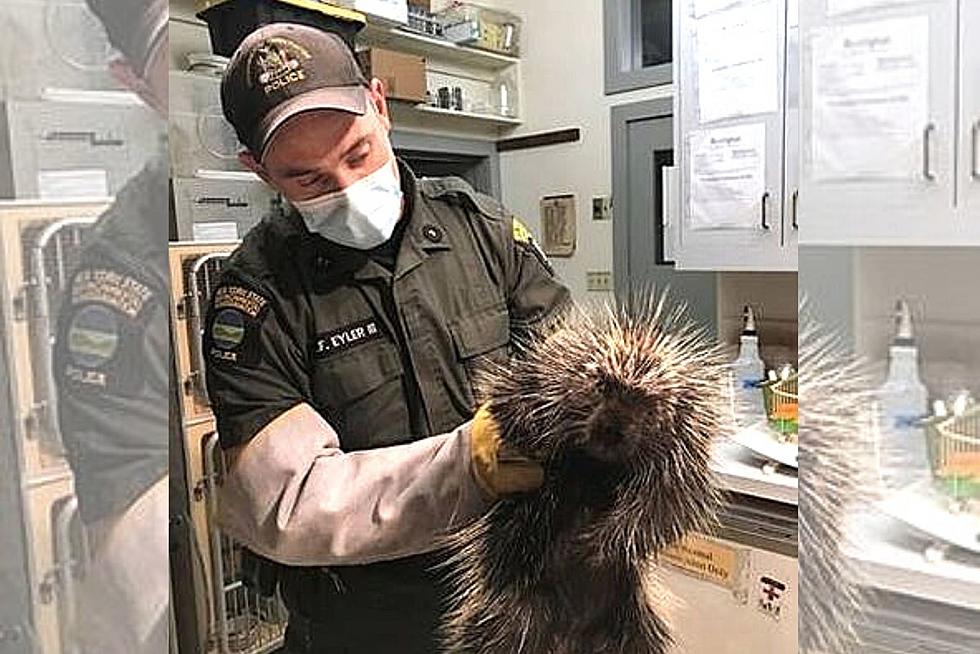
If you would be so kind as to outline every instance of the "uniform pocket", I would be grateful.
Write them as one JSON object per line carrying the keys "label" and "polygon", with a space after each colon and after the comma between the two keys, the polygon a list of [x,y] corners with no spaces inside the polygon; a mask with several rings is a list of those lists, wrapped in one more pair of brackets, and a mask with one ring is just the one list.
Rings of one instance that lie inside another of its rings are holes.
{"label": "uniform pocket", "polygon": [[363,345],[316,363],[315,384],[316,401],[338,432],[343,450],[357,450],[391,445],[409,440],[411,431],[403,381],[404,374],[396,348],[388,342],[379,341]]}
{"label": "uniform pocket", "polygon": [[495,363],[500,364],[506,363],[510,354],[510,321],[506,306],[501,303],[475,312],[456,321],[450,327],[453,342],[457,357],[466,374],[470,393],[467,403],[471,405],[475,402],[476,388],[480,371]]}

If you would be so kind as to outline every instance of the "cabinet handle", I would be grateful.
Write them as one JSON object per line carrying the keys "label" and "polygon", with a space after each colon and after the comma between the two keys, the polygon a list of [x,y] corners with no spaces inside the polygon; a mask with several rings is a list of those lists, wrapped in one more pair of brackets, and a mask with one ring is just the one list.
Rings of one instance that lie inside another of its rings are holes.
{"label": "cabinet handle", "polygon": [[791,220],[793,229],[799,229],[798,218],[799,189],[795,189],[791,197]]}
{"label": "cabinet handle", "polygon": [[767,230],[771,229],[768,223],[767,210],[767,205],[770,194],[767,190],[762,196],[761,211],[761,225],[762,229]]}
{"label": "cabinet handle", "polygon": [[932,170],[930,157],[931,151],[931,136],[936,130],[936,125],[930,122],[925,128],[923,134],[923,176],[926,180],[935,181],[936,177]]}
{"label": "cabinet handle", "polygon": [[980,181],[980,157],[980,119],[977,119],[972,126],[972,150],[971,173],[972,178],[976,181]]}

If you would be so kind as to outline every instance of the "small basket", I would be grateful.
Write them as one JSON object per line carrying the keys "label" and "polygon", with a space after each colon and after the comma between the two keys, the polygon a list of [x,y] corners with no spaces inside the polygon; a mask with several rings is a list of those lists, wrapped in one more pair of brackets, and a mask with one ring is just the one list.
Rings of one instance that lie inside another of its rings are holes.
{"label": "small basket", "polygon": [[787,378],[774,381],[766,381],[761,384],[765,414],[771,428],[784,436],[796,435],[798,431],[798,375],[795,373]]}
{"label": "small basket", "polygon": [[934,418],[924,423],[931,465],[934,479],[942,490],[956,499],[980,499],[980,405],[972,405],[961,415],[944,418]]}

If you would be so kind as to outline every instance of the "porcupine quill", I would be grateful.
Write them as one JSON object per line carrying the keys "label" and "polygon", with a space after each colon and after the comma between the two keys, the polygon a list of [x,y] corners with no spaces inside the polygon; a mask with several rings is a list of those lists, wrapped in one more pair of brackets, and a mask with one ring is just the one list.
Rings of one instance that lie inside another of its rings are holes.
{"label": "porcupine quill", "polygon": [[859,622],[871,599],[858,582],[860,574],[845,551],[857,549],[846,529],[847,516],[867,509],[877,498],[879,480],[875,460],[875,434],[871,409],[873,394],[866,363],[850,353],[834,332],[821,324],[817,308],[804,301],[800,305],[801,332],[799,338],[800,399],[799,500],[799,644],[801,654],[857,654],[866,650],[853,626]]}
{"label": "porcupine quill", "polygon": [[485,654],[662,654],[672,640],[656,599],[659,592],[653,577],[656,554],[688,532],[711,530],[719,497],[708,465],[711,441],[723,431],[728,402],[727,370],[718,348],[686,315],[681,305],[668,310],[663,297],[649,301],[633,316],[618,308],[587,312],[578,309],[529,342],[510,363],[487,370],[478,386],[483,400],[500,426],[505,447],[543,463],[546,478],[540,491],[501,500],[488,514],[451,537],[450,576],[455,593],[444,626],[446,651]]}

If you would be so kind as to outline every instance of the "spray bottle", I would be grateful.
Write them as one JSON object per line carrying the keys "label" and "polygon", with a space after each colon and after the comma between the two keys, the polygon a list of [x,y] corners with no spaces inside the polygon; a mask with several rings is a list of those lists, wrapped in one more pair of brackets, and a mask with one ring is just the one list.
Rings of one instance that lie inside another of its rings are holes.
{"label": "spray bottle", "polygon": [[759,354],[759,344],[755,321],[754,312],[750,306],[745,306],[743,312],[743,328],[740,338],[739,352],[731,367],[733,379],[735,408],[738,424],[745,425],[763,419],[762,395],[758,383],[765,378],[765,366]]}
{"label": "spray bottle", "polygon": [[901,300],[896,303],[895,326],[895,335],[889,350],[889,362],[886,380],[878,391],[881,425],[881,440],[879,455],[883,478],[887,487],[899,487],[928,477],[930,473],[927,444],[923,430],[919,423],[929,413],[928,390],[921,380],[918,364],[918,348],[915,341],[910,310],[907,301]]}

